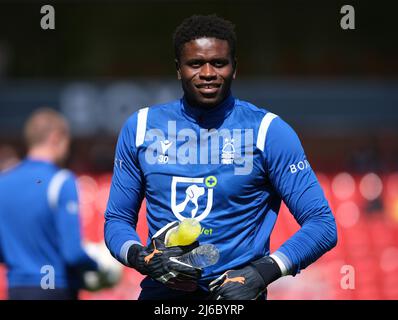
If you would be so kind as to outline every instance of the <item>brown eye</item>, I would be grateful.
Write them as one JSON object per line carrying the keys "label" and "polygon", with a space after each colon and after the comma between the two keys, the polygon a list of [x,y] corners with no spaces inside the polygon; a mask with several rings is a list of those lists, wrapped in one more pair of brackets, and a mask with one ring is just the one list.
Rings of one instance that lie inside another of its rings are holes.
{"label": "brown eye", "polygon": [[226,61],[221,60],[217,60],[213,62],[213,66],[217,68],[221,68],[227,65],[229,63]]}
{"label": "brown eye", "polygon": [[194,60],[188,63],[188,65],[192,68],[197,68],[201,67],[202,63],[203,62],[199,61]]}

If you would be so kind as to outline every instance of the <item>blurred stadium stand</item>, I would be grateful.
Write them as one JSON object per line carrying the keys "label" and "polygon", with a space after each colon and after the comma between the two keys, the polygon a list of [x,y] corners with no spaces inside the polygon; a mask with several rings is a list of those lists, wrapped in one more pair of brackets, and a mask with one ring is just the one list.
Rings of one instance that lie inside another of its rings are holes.
{"label": "blurred stadium stand", "polygon": [[[398,103],[398,82],[391,80],[385,81],[349,79],[344,78],[333,80],[290,78],[242,78],[234,84],[233,91],[236,96],[266,108],[284,118],[299,134],[312,165],[316,170],[325,171],[346,170],[353,171],[380,170],[387,172],[398,170],[398,113],[395,108]],[[169,101],[181,97],[181,89],[178,82],[170,78],[151,78],[119,81],[83,81],[61,82],[17,80],[0,83],[0,145],[5,144],[14,146],[20,155],[24,154],[20,130],[29,113],[41,106],[50,106],[63,112],[71,123],[74,140],[69,166],[74,170],[79,171],[89,170],[99,172],[109,171],[112,167],[115,138],[123,123],[131,113],[143,106]]]}
{"label": "blurred stadium stand", "polygon": [[[335,80],[318,78],[309,79],[295,78],[246,78],[238,79],[233,86],[233,93],[237,97],[273,111],[298,127],[315,129],[322,129],[322,134],[328,136],[339,136],[349,133],[376,132],[390,129],[397,133],[398,114],[395,109],[398,104],[398,81],[388,80],[365,80],[340,78]],[[108,135],[116,135],[125,119],[133,112],[144,106],[167,102],[181,97],[182,91],[179,82],[172,78],[154,78],[117,81],[89,81],[61,82],[16,80],[0,84],[0,135],[4,137],[11,134],[19,134],[26,116],[39,106],[48,105],[63,111],[71,123],[75,137],[89,137],[97,134]]]}
{"label": "blurred stadium stand", "polygon": [[[317,174],[336,218],[339,238],[337,246],[295,277],[286,277],[272,284],[269,289],[269,299],[398,299],[398,173],[378,176],[375,172],[362,175],[352,175],[346,172],[334,174]],[[82,226],[85,239],[96,242],[103,239],[103,216],[108,196],[111,177],[110,173],[97,175],[87,174],[79,174],[80,203],[82,214]],[[80,297],[84,299],[136,299],[140,291],[139,283],[143,277],[134,270],[125,268],[122,280],[116,288],[95,292],[82,291]],[[271,240],[271,251],[276,249],[300,227],[283,204]],[[340,285],[345,273],[343,266],[352,266],[355,272],[354,289],[345,289]],[[147,234],[144,203],[140,211],[140,216],[137,229],[141,239],[145,241]],[[0,269],[0,298],[6,298],[4,269]],[[382,208],[371,209],[368,204],[377,199],[382,203]]]}

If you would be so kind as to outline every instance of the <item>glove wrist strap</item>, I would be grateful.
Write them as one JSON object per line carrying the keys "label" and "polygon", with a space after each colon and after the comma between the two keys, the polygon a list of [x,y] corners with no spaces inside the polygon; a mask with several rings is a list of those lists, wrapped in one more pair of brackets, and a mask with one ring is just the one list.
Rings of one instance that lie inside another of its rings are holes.
{"label": "glove wrist strap", "polygon": [[274,281],[281,277],[282,274],[280,269],[278,265],[275,261],[275,260],[268,256],[259,259],[251,263],[252,266],[256,269],[263,279],[265,284],[265,286],[267,286]]}
{"label": "glove wrist strap", "polygon": [[134,244],[130,246],[130,247],[127,254],[127,259],[129,266],[130,266],[136,269],[139,267],[138,263],[138,259],[139,255],[143,248],[141,245],[137,244]]}

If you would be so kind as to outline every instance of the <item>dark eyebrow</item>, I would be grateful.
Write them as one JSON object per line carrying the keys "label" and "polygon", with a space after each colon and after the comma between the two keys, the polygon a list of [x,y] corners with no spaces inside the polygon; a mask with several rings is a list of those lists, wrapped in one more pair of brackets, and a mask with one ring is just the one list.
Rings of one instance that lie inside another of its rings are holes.
{"label": "dark eyebrow", "polygon": [[203,58],[195,58],[189,59],[185,62],[186,64],[203,63],[207,62],[207,61],[211,63],[217,62],[228,63],[229,61],[229,59],[222,57],[214,57],[216,58],[212,58],[208,60],[207,60]]}
{"label": "dark eyebrow", "polygon": [[188,64],[197,63],[202,63],[206,60],[202,58],[191,58],[193,59],[189,59],[185,62]]}
{"label": "dark eyebrow", "polygon": [[221,57],[223,58],[214,58],[210,60],[213,62],[217,62],[228,63],[230,60],[227,58]]}

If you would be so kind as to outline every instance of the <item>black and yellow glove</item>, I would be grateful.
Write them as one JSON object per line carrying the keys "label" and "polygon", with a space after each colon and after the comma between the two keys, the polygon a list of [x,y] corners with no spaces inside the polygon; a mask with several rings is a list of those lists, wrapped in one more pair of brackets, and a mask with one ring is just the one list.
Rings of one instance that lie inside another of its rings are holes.
{"label": "black and yellow glove", "polygon": [[130,247],[128,253],[128,261],[130,266],[134,268],[142,274],[147,275],[173,289],[188,291],[195,291],[197,288],[197,281],[201,276],[202,270],[180,262],[176,259],[186,253],[191,251],[198,246],[198,241],[188,246],[179,246],[165,247],[165,239],[168,232],[178,226],[179,222],[177,221],[167,225],[156,233],[151,240],[151,244],[147,247],[135,244]]}
{"label": "black and yellow glove", "polygon": [[261,294],[265,292],[268,285],[277,279],[281,276],[281,270],[275,261],[271,257],[267,256],[253,262],[241,269],[235,270],[229,270],[209,284],[209,289],[211,293],[210,298],[214,300],[255,300],[261,296]]}

